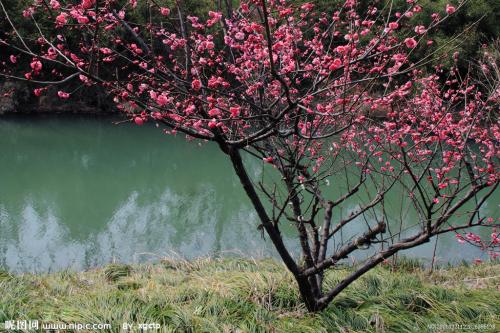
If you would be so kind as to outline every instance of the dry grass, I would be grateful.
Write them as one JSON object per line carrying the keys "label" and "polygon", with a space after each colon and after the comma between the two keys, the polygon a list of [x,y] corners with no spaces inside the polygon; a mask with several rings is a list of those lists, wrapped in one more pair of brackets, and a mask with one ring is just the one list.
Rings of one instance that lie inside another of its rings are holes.
{"label": "dry grass", "polygon": [[[205,258],[189,262],[166,260],[154,265],[127,266],[114,264],[101,269],[78,273],[62,272],[46,275],[12,275],[0,272],[0,323],[13,319],[35,319],[53,322],[108,323],[113,325],[112,332],[120,332],[121,323],[160,323],[162,332],[393,332],[427,332],[430,324],[494,324],[497,328],[481,332],[496,332],[500,327],[500,301],[498,292],[500,264],[467,265],[451,268],[439,268],[431,274],[417,263],[403,260],[397,267],[388,266],[378,268],[367,274],[341,294],[327,310],[319,314],[307,314],[298,296],[293,279],[281,264],[271,260],[254,261],[242,259],[213,259]],[[350,267],[329,272],[325,283],[332,285],[350,272]]]}

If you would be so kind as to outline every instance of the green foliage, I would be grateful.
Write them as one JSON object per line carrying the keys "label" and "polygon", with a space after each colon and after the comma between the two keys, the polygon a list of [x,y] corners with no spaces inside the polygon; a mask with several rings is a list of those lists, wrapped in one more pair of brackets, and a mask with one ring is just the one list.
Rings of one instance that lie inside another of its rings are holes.
{"label": "green foliage", "polygon": [[[161,332],[382,332],[428,332],[428,325],[448,323],[487,324],[499,326],[500,300],[495,295],[498,282],[498,264],[487,264],[435,269],[431,275],[416,262],[405,260],[396,267],[388,266],[375,269],[357,281],[343,293],[322,313],[308,314],[300,301],[293,278],[282,265],[271,260],[255,261],[240,259],[201,259],[193,261],[166,261],[153,265],[130,266],[113,264],[102,269],[80,273],[64,272],[45,275],[13,275],[8,279],[0,279],[0,323],[16,318],[41,320],[53,322],[112,323],[112,332],[120,332],[121,323],[158,323],[162,325]],[[341,281],[352,268],[343,268],[329,272],[325,278],[328,285]]]}
{"label": "green foliage", "polygon": [[[480,58],[483,45],[489,45],[500,35],[500,26],[496,23],[500,18],[500,3],[495,0],[468,0],[461,8],[436,29],[430,32],[429,38],[435,42],[429,47],[421,49],[415,55],[415,59],[434,52],[434,60],[431,65],[442,63],[448,66],[452,64],[452,55],[455,51],[459,53],[459,61],[458,66],[464,74],[468,69],[470,61]],[[427,27],[431,22],[431,17],[432,13],[437,13],[444,17],[445,13],[444,10],[447,3],[453,3],[453,1],[441,0],[423,0],[418,2],[423,8],[422,12],[411,19]],[[403,7],[403,0],[399,0],[396,3]]]}

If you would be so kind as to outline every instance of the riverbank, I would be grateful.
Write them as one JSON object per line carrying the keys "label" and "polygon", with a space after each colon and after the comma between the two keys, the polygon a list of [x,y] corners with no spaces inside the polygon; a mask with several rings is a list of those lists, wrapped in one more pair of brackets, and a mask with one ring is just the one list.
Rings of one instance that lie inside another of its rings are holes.
{"label": "riverbank", "polygon": [[5,115],[35,115],[39,114],[60,115],[68,114],[89,115],[107,115],[119,113],[110,96],[101,89],[97,87],[87,87],[83,88],[77,84],[68,84],[64,89],[71,92],[71,98],[67,99],[62,99],[58,97],[58,87],[49,87],[40,97],[36,97],[33,92],[36,86],[24,81],[14,81],[6,80],[0,82],[0,116]]}
{"label": "riverbank", "polygon": [[[271,260],[221,259],[199,259],[191,262],[166,260],[152,265],[110,265],[106,267],[78,273],[68,271],[41,275],[12,275],[0,272],[0,328],[6,320],[41,320],[47,322],[84,323],[112,323],[112,332],[119,332],[123,323],[136,324],[140,323],[159,324],[165,332],[409,332],[439,332],[439,325],[472,325],[461,332],[496,332],[500,325],[499,271],[500,264],[463,265],[457,267],[436,269],[432,274],[413,261],[404,260],[399,265],[380,267],[367,274],[344,292],[323,314],[308,314],[299,300],[292,277],[281,264]],[[330,272],[326,281],[331,284],[349,273],[349,267]]]}

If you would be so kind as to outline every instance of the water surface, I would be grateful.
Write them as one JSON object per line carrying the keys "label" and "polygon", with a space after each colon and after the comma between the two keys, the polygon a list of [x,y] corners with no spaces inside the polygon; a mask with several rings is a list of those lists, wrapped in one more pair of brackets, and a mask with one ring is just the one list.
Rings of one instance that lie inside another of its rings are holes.
{"label": "water surface", "polygon": [[[175,137],[166,135],[151,126],[114,125],[111,118],[14,117],[0,119],[0,267],[13,271],[39,272],[66,269],[82,270],[114,261],[127,262],[142,262],[166,256],[188,258],[211,255],[238,255],[252,257],[276,256],[269,241],[264,240],[256,228],[259,223],[227,159],[214,145],[188,142],[181,136]],[[475,249],[458,248],[453,237],[440,237],[437,251],[440,262],[474,258],[483,255]],[[404,254],[412,256],[430,258],[433,248],[432,242]],[[285,237],[290,247],[294,249],[293,232],[285,228]],[[255,174],[262,169],[257,162],[249,166]],[[486,209],[493,213],[495,206],[490,200]]]}

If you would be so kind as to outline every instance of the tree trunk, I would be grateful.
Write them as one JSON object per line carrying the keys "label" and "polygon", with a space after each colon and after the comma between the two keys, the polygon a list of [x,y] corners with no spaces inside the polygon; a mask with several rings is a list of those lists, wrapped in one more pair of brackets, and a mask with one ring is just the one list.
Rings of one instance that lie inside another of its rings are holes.
{"label": "tree trunk", "polygon": [[306,276],[302,275],[302,270],[299,268],[284,244],[279,229],[276,228],[270,219],[261,201],[243,164],[240,152],[236,149],[229,149],[228,153],[232,162],[233,167],[247,195],[251,201],[267,234],[268,234],[275,247],[286,266],[293,275],[298,285],[301,296],[309,312],[315,312],[319,310],[317,298],[314,295],[312,287]]}

